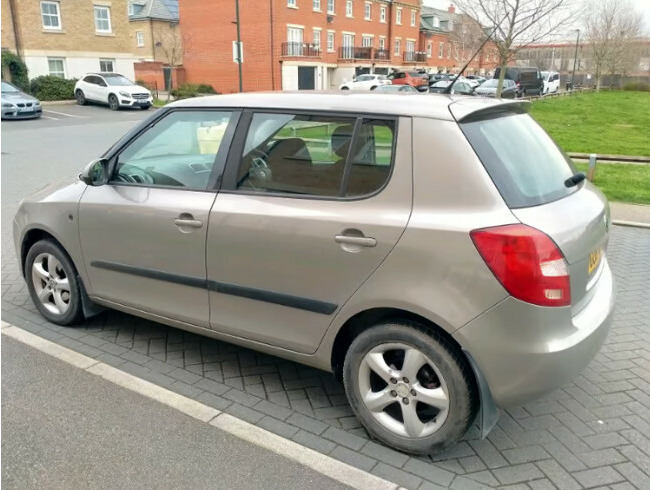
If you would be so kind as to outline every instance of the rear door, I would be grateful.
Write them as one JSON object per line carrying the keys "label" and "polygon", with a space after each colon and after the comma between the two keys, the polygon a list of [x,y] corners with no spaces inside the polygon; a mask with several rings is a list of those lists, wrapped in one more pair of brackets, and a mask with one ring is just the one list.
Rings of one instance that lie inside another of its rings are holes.
{"label": "rear door", "polygon": [[609,226],[609,209],[605,197],[592,184],[585,180],[577,185],[566,185],[567,179],[575,174],[576,170],[566,155],[528,114],[514,113],[514,107],[522,107],[514,104],[512,113],[502,113],[501,117],[480,118],[460,125],[513,214],[522,222],[547,234],[560,248],[569,265],[572,304],[575,313],[585,306],[604,266],[604,252],[607,246]]}
{"label": "rear door", "polygon": [[208,233],[207,270],[210,293],[211,327],[221,332],[304,353],[314,353],[335,313],[377,268],[396,244],[407,223],[411,207],[411,170],[410,119],[303,113],[290,111],[281,113],[257,112],[247,115],[250,121],[233,145],[223,186],[211,211]]}

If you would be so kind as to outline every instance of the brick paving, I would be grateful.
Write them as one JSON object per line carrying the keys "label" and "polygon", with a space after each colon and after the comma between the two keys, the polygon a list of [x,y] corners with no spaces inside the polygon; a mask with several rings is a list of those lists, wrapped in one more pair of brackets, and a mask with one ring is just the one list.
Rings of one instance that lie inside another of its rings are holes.
{"label": "brick paving", "polygon": [[226,412],[357,467],[393,481],[407,488],[435,489],[442,488],[463,489],[486,488],[519,489],[650,489],[650,290],[650,230],[613,226],[608,256],[617,280],[618,296],[614,326],[602,350],[580,376],[543,400],[505,412],[488,438],[481,441],[473,429],[462,442],[444,454],[433,457],[413,457],[399,453],[370,440],[348,406],[342,387],[330,374],[256,352],[116,312],[107,312],[74,329],[45,323],[32,304],[17,265],[11,239],[11,219],[23,190],[4,181],[2,191],[2,319],[50,340]]}

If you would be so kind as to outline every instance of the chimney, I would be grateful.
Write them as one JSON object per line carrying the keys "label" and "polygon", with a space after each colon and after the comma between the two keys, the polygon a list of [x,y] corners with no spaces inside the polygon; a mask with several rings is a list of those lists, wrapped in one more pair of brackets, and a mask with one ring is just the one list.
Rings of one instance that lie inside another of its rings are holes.
{"label": "chimney", "polygon": [[450,4],[448,8],[448,13],[454,14],[455,12],[455,6],[452,4]]}

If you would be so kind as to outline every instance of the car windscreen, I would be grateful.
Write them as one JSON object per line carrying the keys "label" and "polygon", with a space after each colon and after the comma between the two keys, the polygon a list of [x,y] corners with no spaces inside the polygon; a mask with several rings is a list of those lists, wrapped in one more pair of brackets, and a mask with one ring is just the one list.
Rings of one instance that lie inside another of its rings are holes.
{"label": "car windscreen", "polygon": [[527,114],[511,114],[477,120],[460,124],[461,128],[507,204],[511,208],[520,208],[536,206],[560,199],[576,191],[579,186],[565,187],[565,181],[577,172],[570,160],[541,127]]}
{"label": "car windscreen", "polygon": [[[486,81],[482,84],[483,89],[484,88],[496,88],[498,84],[498,79],[490,79]],[[505,84],[505,78],[504,80],[504,86]]]}
{"label": "car windscreen", "polygon": [[4,93],[15,93],[20,91],[10,84],[2,81],[1,86],[1,92]]}
{"label": "car windscreen", "polygon": [[104,78],[106,82],[109,86],[131,86],[135,84],[121,75],[114,75],[106,76],[105,74]]}
{"label": "car windscreen", "polygon": [[376,76],[372,75],[361,75],[356,78],[357,81],[367,81],[374,80]]}

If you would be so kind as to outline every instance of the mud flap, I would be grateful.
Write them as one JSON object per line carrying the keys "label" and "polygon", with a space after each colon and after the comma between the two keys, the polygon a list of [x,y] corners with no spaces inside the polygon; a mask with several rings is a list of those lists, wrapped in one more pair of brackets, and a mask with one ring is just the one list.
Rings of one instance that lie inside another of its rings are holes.
{"label": "mud flap", "polygon": [[481,438],[484,439],[491,431],[497,423],[501,413],[500,409],[496,405],[493,399],[487,382],[475,361],[469,352],[463,349],[463,352],[468,360],[475,376],[479,392],[480,405],[477,420]]}

